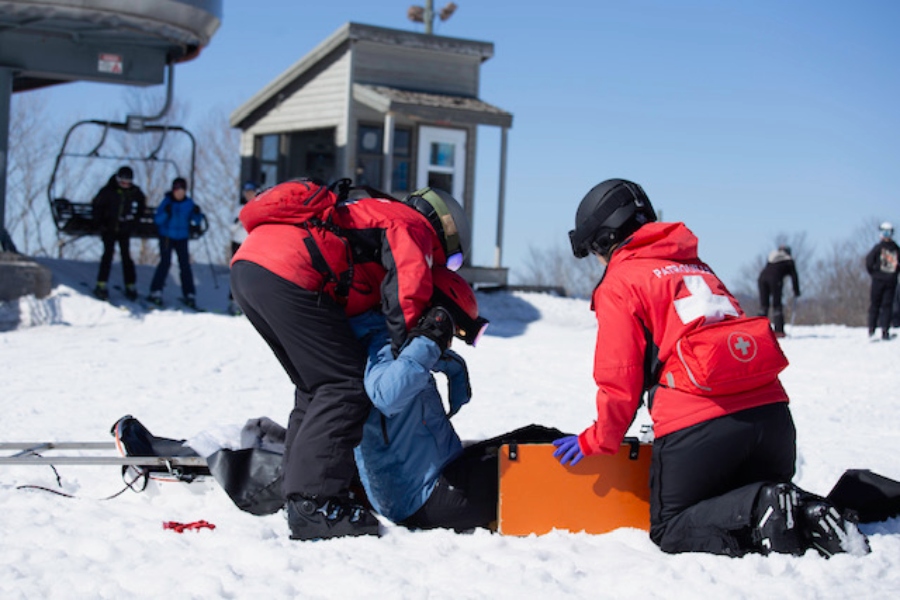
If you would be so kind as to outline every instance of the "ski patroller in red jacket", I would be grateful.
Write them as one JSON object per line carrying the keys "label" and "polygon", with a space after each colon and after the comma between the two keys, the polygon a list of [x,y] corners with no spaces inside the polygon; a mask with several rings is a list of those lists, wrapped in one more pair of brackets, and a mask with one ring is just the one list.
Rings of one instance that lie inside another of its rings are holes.
{"label": "ski patroller in red jacket", "polygon": [[[305,240],[311,236],[304,227],[299,226],[300,218],[262,203],[250,202],[240,212],[240,219],[249,234],[233,257],[232,264],[241,260],[252,262],[306,290],[327,293],[338,302],[344,303],[347,316],[358,315],[379,305],[386,318],[394,346],[398,349],[405,340],[408,331],[418,320],[432,295],[431,267],[435,264],[445,264],[446,258],[439,238],[426,218],[410,206],[398,201],[374,198],[364,198],[343,203],[327,210],[320,216],[324,220],[329,218],[349,243],[353,251],[352,285],[346,299],[336,298],[333,286],[326,285],[325,276],[314,267]],[[338,236],[326,236],[325,242],[318,240],[317,247],[327,261],[333,265],[346,259],[347,247]]]}
{"label": "ski patroller in red jacket", "polygon": [[[598,324],[593,376],[599,388],[596,397],[597,421],[579,435],[579,445],[584,455],[616,453],[638,407],[644,390],[657,382],[646,380],[648,341],[657,347],[659,361],[665,363],[671,357],[679,338],[705,324],[745,316],[737,301],[709,267],[698,259],[696,236],[683,223],[650,223],[643,226],[613,254],[602,280],[594,291],[592,305]],[[656,438],[723,415],[767,404],[789,401],[785,391],[777,379],[750,391],[721,396],[702,396],[660,385],[655,391],[650,411]]]}

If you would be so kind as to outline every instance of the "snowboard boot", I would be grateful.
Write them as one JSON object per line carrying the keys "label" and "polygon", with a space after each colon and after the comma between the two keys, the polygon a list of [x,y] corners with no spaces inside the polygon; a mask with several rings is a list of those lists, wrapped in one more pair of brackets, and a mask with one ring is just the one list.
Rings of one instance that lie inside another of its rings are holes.
{"label": "snowboard boot", "polygon": [[136,301],[138,297],[138,293],[135,284],[127,284],[125,287],[124,293],[126,297],[129,301]]}
{"label": "snowboard boot", "polygon": [[785,323],[783,311],[780,309],[774,309],[773,313],[772,324],[774,332],[775,338],[782,338],[786,337],[785,330]]}
{"label": "snowboard boot", "polygon": [[859,556],[867,554],[871,551],[867,538],[858,528],[856,522],[850,515],[842,516],[836,507],[823,498],[813,496],[808,499],[801,499],[800,520],[801,529],[806,542],[824,557],[829,558],[835,554],[846,552]]}
{"label": "snowboard boot", "polygon": [[193,309],[197,308],[195,296],[194,294],[187,294],[183,299],[184,304],[188,307]]}
{"label": "snowboard boot", "polygon": [[335,498],[320,501],[314,498],[308,498],[301,496],[292,496],[287,503],[287,516],[292,540],[315,540],[350,536],[379,535],[379,523],[375,516],[365,507]]}
{"label": "snowboard boot", "polygon": [[98,281],[93,291],[94,296],[99,299],[105,301],[109,300],[109,291],[107,286],[107,282],[103,281]]}
{"label": "snowboard boot", "polygon": [[767,555],[773,552],[786,554],[803,555],[805,548],[799,531],[798,516],[798,496],[796,488],[790,483],[777,483],[763,486],[758,495],[753,514],[753,528],[752,537],[760,554]]}
{"label": "snowboard boot", "polygon": [[151,291],[149,295],[146,299],[149,303],[158,307],[162,307],[163,305],[162,295],[161,291]]}

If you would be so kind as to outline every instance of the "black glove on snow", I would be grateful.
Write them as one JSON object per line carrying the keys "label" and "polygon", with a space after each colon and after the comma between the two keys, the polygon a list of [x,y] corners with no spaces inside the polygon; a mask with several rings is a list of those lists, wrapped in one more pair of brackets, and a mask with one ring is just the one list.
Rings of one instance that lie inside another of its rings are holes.
{"label": "black glove on snow", "polygon": [[452,339],[455,328],[453,320],[449,312],[441,306],[434,306],[427,311],[420,320],[418,324],[410,331],[410,339],[420,336],[425,336],[437,343],[442,352],[448,348]]}

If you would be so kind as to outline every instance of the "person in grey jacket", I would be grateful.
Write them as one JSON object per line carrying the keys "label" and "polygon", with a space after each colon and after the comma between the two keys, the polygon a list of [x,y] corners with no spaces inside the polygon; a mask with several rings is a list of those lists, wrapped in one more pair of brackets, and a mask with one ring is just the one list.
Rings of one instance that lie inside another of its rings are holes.
{"label": "person in grey jacket", "polygon": [[782,300],[784,279],[789,276],[792,282],[794,297],[800,297],[799,282],[795,263],[789,246],[782,245],[769,254],[767,262],[758,279],[758,284],[760,303],[760,310],[759,315],[768,317],[771,298],[772,316],[771,321],[776,337],[785,337],[784,324],[785,326]]}

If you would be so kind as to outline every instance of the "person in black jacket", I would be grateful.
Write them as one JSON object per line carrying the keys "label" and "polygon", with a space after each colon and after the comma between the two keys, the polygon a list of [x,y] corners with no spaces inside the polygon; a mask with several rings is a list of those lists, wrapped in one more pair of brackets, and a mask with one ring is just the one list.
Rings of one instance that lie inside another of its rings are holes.
{"label": "person in black jacket", "polygon": [[876,327],[882,328],[882,340],[890,339],[889,331],[891,324],[893,301],[897,286],[900,257],[900,249],[893,239],[894,230],[892,224],[888,222],[883,222],[880,227],[880,240],[866,256],[866,268],[872,279],[868,317],[868,332],[870,337],[875,335]]}
{"label": "person in black jacket", "polygon": [[146,197],[140,188],[133,184],[133,170],[128,166],[122,166],[99,191],[92,201],[94,219],[99,225],[103,246],[103,252],[100,262],[94,294],[98,298],[105,300],[109,298],[108,281],[115,247],[117,243],[120,250],[126,296],[133,301],[137,298],[135,266],[130,254],[130,238],[136,220],[145,209]]}
{"label": "person in black jacket", "polygon": [[768,317],[770,302],[773,311],[771,320],[776,337],[784,337],[784,319],[782,299],[784,278],[790,276],[792,282],[794,297],[800,297],[800,291],[799,282],[795,263],[789,246],[782,245],[769,254],[767,262],[758,279],[758,284],[760,303],[760,310],[759,315]]}

